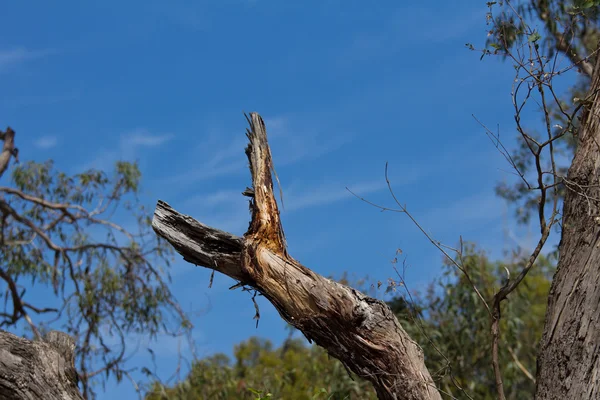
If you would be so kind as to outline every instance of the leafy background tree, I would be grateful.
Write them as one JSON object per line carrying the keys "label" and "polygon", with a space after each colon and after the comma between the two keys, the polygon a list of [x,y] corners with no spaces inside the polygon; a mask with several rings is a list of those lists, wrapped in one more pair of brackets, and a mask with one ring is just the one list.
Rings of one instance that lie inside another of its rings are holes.
{"label": "leafy background tree", "polygon": [[[559,103],[551,103],[548,111],[553,120],[558,123],[552,128],[558,133],[563,127],[569,127],[570,132],[554,142],[561,178],[565,177],[574,153],[579,122],[576,109],[588,91],[590,80],[598,55],[594,52],[600,39],[600,13],[598,7],[593,2],[548,0],[521,0],[512,2],[490,2],[488,44],[483,54],[508,54],[509,50],[513,52],[529,40],[526,33],[526,26],[536,27],[540,38],[538,42],[543,53],[547,55],[549,61],[554,62],[567,59],[577,72],[573,80],[573,74],[567,74],[569,81],[554,84]],[[518,221],[526,224],[535,211],[537,198],[524,182],[519,180],[514,183],[500,182],[496,189],[497,193],[504,198],[514,207]],[[519,145],[512,154],[515,164],[528,180],[534,171],[533,159],[524,141],[518,141]],[[524,127],[532,137],[539,137],[536,127],[530,125]],[[533,110],[542,123],[544,117],[537,108]],[[560,196],[564,196],[565,187],[561,185]],[[563,91],[559,90],[560,86],[564,86]],[[557,65],[565,66],[560,61]],[[515,62],[511,59],[506,61]]]}
{"label": "leafy background tree", "polygon": [[[275,349],[269,341],[253,338],[235,347],[233,364],[223,353],[208,357],[195,363],[189,375],[181,382],[169,387],[155,382],[146,398],[150,400],[177,399],[256,399],[255,392],[272,395],[273,399],[363,399],[376,398],[371,388],[347,372],[339,361],[328,358],[323,350],[315,346],[307,346],[302,339],[287,340],[281,348]],[[489,315],[474,293],[471,283],[449,263],[444,263],[443,276],[432,282],[424,294],[395,295],[388,303],[410,336],[419,342],[424,350],[427,364],[440,388],[456,398],[494,399],[494,380],[491,362],[489,327]],[[534,381],[537,345],[541,337],[550,282],[555,267],[549,258],[541,257],[527,282],[503,306],[502,335],[507,351],[503,353],[502,364],[504,368],[508,399],[530,399],[535,387]],[[467,269],[474,284],[483,289],[483,296],[489,299],[493,296],[496,284],[506,276],[506,269],[512,270],[522,261],[516,255],[513,262],[491,262],[484,252],[472,245],[464,252],[462,265]],[[402,289],[403,284],[401,280],[390,286],[393,290]]]}
{"label": "leafy background tree", "polygon": [[[461,265],[469,273],[472,283],[456,267],[448,262],[444,264],[442,277],[432,283],[423,296],[397,297],[389,302],[404,327],[423,347],[428,367],[443,390],[457,398],[464,398],[495,399],[495,382],[491,365],[490,319],[488,312],[474,292],[472,282],[489,302],[508,272],[514,270],[525,261],[516,256],[511,262],[491,261],[484,252],[471,245],[464,252]],[[507,302],[503,303],[501,324],[502,352],[501,364],[503,368],[507,399],[530,399],[535,388],[536,349],[541,338],[549,289],[555,265],[549,258],[541,257],[522,286],[517,289]]]}
{"label": "leafy background tree", "polygon": [[275,348],[270,341],[253,337],[235,346],[233,361],[223,354],[217,354],[198,361],[193,366],[188,376],[181,383],[165,388],[156,382],[146,397],[147,400],[178,399],[200,400],[205,399],[256,399],[257,397],[270,395],[273,399],[377,399],[370,384],[349,374],[340,362],[329,357],[324,350],[316,346],[306,346],[305,340],[288,338],[280,348]]}
{"label": "leafy background tree", "polygon": [[[142,176],[136,163],[118,162],[112,175],[95,169],[72,175],[56,170],[52,161],[41,162],[27,161],[7,169],[10,156],[0,170],[10,171],[10,185],[0,187],[0,277],[7,287],[0,296],[4,308],[0,314],[0,328],[25,329],[29,337],[38,337],[49,329],[66,331],[77,340],[76,363],[84,395],[93,397],[98,385],[112,375],[119,381],[129,373],[124,364],[132,349],[127,340],[128,335],[141,333],[150,338],[166,333],[182,335],[191,328],[188,318],[176,301],[169,288],[169,264],[172,258],[172,248],[155,235],[150,226],[150,215],[136,199]],[[36,305],[28,299],[27,285],[45,293],[45,301]],[[2,135],[6,150],[17,158],[18,152],[6,147],[13,147],[14,132],[9,127]],[[0,176],[6,183],[8,176]]]}

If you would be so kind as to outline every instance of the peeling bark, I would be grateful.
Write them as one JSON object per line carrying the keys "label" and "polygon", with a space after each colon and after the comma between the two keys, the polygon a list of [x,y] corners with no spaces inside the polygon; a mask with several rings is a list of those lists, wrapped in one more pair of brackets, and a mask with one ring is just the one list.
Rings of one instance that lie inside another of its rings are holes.
{"label": "peeling bark", "polygon": [[152,224],[155,231],[171,243],[186,261],[223,273],[260,292],[275,306],[282,318],[304,333],[307,338],[324,348],[357,375],[372,382],[380,399],[442,399],[424,363],[422,350],[405,332],[390,309],[385,303],[315,273],[291,257],[287,252],[285,238],[273,189],[272,175],[273,167],[264,124],[260,115],[252,113],[249,120],[250,128],[247,133],[250,143],[246,149],[254,188],[245,190],[243,194],[250,197],[252,219],[247,233],[241,238],[199,223],[190,217],[180,214],[164,202],[158,201]]}
{"label": "peeling bark", "polygon": [[544,330],[537,361],[538,365],[536,399],[600,399],[600,68],[600,63],[596,64],[588,97],[589,105],[583,114],[578,146],[565,183],[568,190],[564,200],[562,235],[559,251],[560,256],[556,273],[552,282]]}
{"label": "peeling bark", "polygon": [[4,331],[0,330],[0,400],[22,400],[40,399],[55,400],[78,400],[83,398],[78,388],[77,372],[74,367],[74,357],[75,343],[74,339],[65,333],[54,331],[49,332],[42,341],[31,341]]}

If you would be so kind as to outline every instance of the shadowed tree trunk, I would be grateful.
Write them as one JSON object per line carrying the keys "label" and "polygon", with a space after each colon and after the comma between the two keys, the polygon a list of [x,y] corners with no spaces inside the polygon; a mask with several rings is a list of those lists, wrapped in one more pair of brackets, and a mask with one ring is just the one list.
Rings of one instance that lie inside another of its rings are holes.
{"label": "shadowed tree trunk", "polygon": [[45,336],[43,341],[31,341],[4,331],[0,330],[0,400],[29,400],[34,399],[57,400],[76,400],[83,399],[78,388],[77,374],[74,365],[74,358],[75,342],[72,337],[63,332],[51,331]]}
{"label": "shadowed tree trunk", "polygon": [[357,375],[372,382],[380,399],[442,399],[424,363],[422,350],[405,332],[388,306],[383,302],[369,297],[351,288],[321,276],[302,265],[287,253],[285,238],[273,190],[272,173],[273,167],[264,124],[259,114],[252,113],[249,120],[250,128],[247,133],[250,142],[246,150],[250,165],[253,187],[245,190],[243,194],[249,197],[252,219],[248,230],[243,238],[204,225],[187,216],[180,214],[163,201],[158,202],[152,224],[156,232],[171,243],[186,261],[218,271],[239,281],[241,285],[256,289],[273,304],[283,319],[301,331],[310,340],[321,346]]}
{"label": "shadowed tree trunk", "polygon": [[582,116],[577,149],[565,183],[567,187],[563,210],[562,238],[559,249],[560,256],[556,273],[552,282],[545,325],[537,362],[538,366],[536,399],[600,399],[600,186],[600,63],[596,63],[590,90],[586,100],[587,106]]}

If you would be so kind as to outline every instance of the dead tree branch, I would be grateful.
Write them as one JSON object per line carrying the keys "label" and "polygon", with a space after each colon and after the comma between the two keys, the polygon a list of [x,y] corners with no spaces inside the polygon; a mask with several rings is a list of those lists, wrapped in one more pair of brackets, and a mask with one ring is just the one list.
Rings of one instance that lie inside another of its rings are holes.
{"label": "dead tree branch", "polygon": [[263,120],[256,112],[249,117],[250,129],[246,132],[250,142],[246,150],[253,182],[253,190],[246,190],[245,194],[251,198],[250,203],[252,218],[248,231],[242,238],[208,227],[187,216],[179,214],[165,202],[159,201],[155,210],[153,227],[157,234],[168,240],[187,261],[223,273],[260,292],[274,305],[284,320],[303,332],[306,337],[324,348],[357,375],[372,382],[380,399],[442,399],[424,363],[422,350],[405,332],[388,306],[383,302],[369,297],[351,288],[321,276],[302,265],[287,253],[285,239],[273,190],[272,174],[273,165]]}

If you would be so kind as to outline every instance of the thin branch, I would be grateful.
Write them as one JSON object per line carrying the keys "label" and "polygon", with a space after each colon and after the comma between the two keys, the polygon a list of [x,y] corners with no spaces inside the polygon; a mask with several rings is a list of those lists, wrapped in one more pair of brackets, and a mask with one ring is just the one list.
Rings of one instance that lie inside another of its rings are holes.
{"label": "thin branch", "polygon": [[31,319],[25,309],[24,303],[21,298],[16,285],[13,279],[0,267],[0,276],[7,284],[12,296],[13,308],[13,314],[10,321],[4,321],[0,326],[7,324],[15,324],[22,316],[26,320],[33,332],[36,339],[42,339],[40,333]]}
{"label": "thin branch", "polygon": [[529,380],[535,383],[535,379],[531,373],[520,361],[511,346],[506,346],[507,349],[511,356],[513,360],[517,366]]}
{"label": "thin branch", "polygon": [[[587,77],[592,78],[594,65],[589,61],[588,57],[582,58],[577,53],[572,47],[572,43],[568,41],[564,34],[555,29],[551,29],[549,24],[554,22],[552,15],[548,12],[542,12],[542,7],[532,7],[536,10],[538,18],[546,24],[548,30],[555,40],[556,45],[556,49],[566,55],[570,59],[572,66],[577,66]],[[511,4],[508,0],[506,4]]]}
{"label": "thin branch", "polygon": [[394,209],[378,205],[364,198],[359,196],[346,187],[346,190],[359,199],[364,202],[383,211],[388,211],[402,213],[406,214],[413,223],[434,246],[458,269],[462,272],[488,312],[491,316],[491,310],[487,302],[478,289],[465,269],[452,257],[448,254],[444,247],[447,247],[432,237],[411,214],[398,200],[392,188],[388,175],[388,165],[386,162],[385,171],[385,177],[388,188],[394,200],[399,207],[399,209]]}

